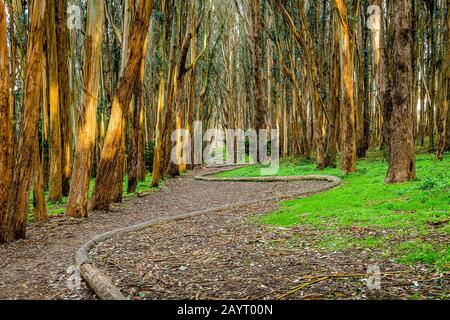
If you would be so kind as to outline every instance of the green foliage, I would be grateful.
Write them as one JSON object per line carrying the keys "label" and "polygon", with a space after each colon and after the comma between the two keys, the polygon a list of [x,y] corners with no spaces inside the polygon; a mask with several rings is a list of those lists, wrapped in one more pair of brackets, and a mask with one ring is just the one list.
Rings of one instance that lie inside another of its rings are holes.
{"label": "green foliage", "polygon": [[433,244],[425,242],[419,241],[410,241],[399,245],[395,248],[396,252],[397,260],[402,263],[407,264],[413,264],[419,262],[430,265],[434,265],[443,270],[450,270],[450,247],[446,244]]}

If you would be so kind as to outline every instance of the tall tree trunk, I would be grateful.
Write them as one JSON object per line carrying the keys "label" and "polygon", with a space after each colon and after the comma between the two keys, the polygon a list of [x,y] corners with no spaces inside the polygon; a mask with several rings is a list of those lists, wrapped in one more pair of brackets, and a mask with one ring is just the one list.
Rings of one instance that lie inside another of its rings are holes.
{"label": "tall tree trunk", "polygon": [[333,43],[331,67],[330,86],[330,97],[329,110],[330,120],[328,124],[326,150],[326,167],[335,167],[337,158],[338,123],[340,122],[339,116],[341,111],[341,85],[340,87],[341,72],[339,64],[340,54],[340,44],[338,31],[340,22],[338,14],[333,14]]}
{"label": "tall tree trunk", "polygon": [[[363,136],[364,134],[363,144],[364,158],[370,146],[371,130],[371,106],[372,108],[371,99],[373,97],[372,90],[372,86],[373,72],[370,66],[372,62],[373,57],[369,53],[371,49],[370,42],[369,30],[363,27],[362,29],[363,51],[363,70],[364,92],[364,104],[363,119],[364,123],[363,128]],[[361,11],[361,15],[363,20],[363,26],[367,26],[367,19],[365,19],[366,10],[367,6],[367,2],[365,1]]]}
{"label": "tall tree trunk", "polygon": [[69,37],[70,56],[69,61],[69,69],[70,91],[71,95],[70,100],[70,110],[72,133],[71,131],[72,141],[72,145],[76,146],[77,142],[78,127],[78,121],[79,117],[78,110],[78,83],[76,74],[77,74],[75,66],[76,62],[75,34],[75,30],[71,30]]}
{"label": "tall tree trunk", "polygon": [[[195,13],[195,2],[191,3],[191,8],[193,15],[193,20],[191,24],[192,39],[191,40],[191,59],[192,67],[190,73],[190,79],[188,103],[185,119],[186,125],[186,130],[191,136],[194,132],[191,132],[193,125],[193,120],[192,122],[194,111],[195,101],[197,85],[197,61],[195,61],[197,58],[197,41],[198,37],[196,28]],[[188,167],[186,163],[182,163],[181,171],[185,171],[187,169],[192,169],[194,160],[194,150],[192,150],[191,155],[191,162]],[[189,135],[185,138],[188,138],[187,145],[191,144],[192,146],[192,141],[189,141],[190,138]],[[184,155],[184,160],[186,159],[186,155]]]}
{"label": "tall tree trunk", "polygon": [[393,72],[390,85],[392,89],[392,105],[393,103],[392,116],[390,122],[390,141],[389,145],[390,149],[389,168],[386,180],[386,183],[402,183],[407,182],[416,178],[414,142],[412,123],[412,99],[411,95],[412,83],[411,48],[410,31],[411,25],[407,0],[399,0],[392,2],[392,16],[390,20],[393,31],[393,50],[392,54]]}
{"label": "tall tree trunk", "polygon": [[340,24],[338,24],[340,48],[341,84],[342,100],[341,98],[342,130],[341,166],[344,175],[351,173],[356,172],[356,143],[355,120],[355,108],[353,92],[353,69],[352,46],[347,15],[347,9],[343,0],[335,0],[336,9],[340,19]]}
{"label": "tall tree trunk", "polygon": [[[181,104],[184,93],[183,79],[186,72],[185,65],[190,44],[190,33],[188,29],[182,41],[181,39],[183,18],[182,15],[182,0],[176,1],[176,14],[174,14],[174,23],[172,29],[172,34],[168,73],[169,81],[166,99],[165,116],[163,130],[161,136],[162,140],[161,147],[161,160],[159,176],[163,176],[167,175],[175,176],[179,174],[178,165],[172,162],[171,155],[173,143],[172,142],[172,134],[175,128],[182,123],[176,121],[181,119]],[[187,24],[189,27],[190,19]]]}
{"label": "tall tree trunk", "polygon": [[159,175],[161,164],[161,157],[162,145],[161,147],[162,140],[163,122],[164,122],[162,118],[163,116],[165,101],[165,87],[164,76],[161,76],[159,87],[157,110],[156,136],[155,152],[153,161],[152,182],[151,186],[156,188],[159,184],[159,180],[160,174]]}
{"label": "tall tree trunk", "polygon": [[[130,117],[133,104],[131,100],[122,116],[122,121],[124,123],[120,133],[120,138],[119,143],[120,149],[117,160],[118,164],[115,168],[116,170],[113,174],[113,181],[111,184],[111,201],[114,203],[118,203],[122,202],[123,196],[123,183],[126,164],[125,162],[126,158],[126,133],[127,121]],[[126,59],[130,49],[131,25],[133,17],[135,13],[136,6],[135,8],[136,0],[126,0],[124,3],[123,31],[122,36],[122,48],[120,64],[120,78],[122,75],[125,67]],[[133,79],[132,87],[134,90],[135,84],[135,79]]]}
{"label": "tall tree trunk", "polygon": [[[167,68],[169,81],[169,91],[170,91],[172,80],[172,71],[174,63],[175,39],[175,34],[174,30],[170,33],[170,27],[171,23],[169,18],[167,2],[163,1],[161,4],[161,11],[165,19],[165,21],[160,39],[160,54],[163,60],[167,58],[168,44],[167,38],[170,36],[170,41],[172,45],[170,51],[169,66],[166,68],[161,68],[159,76],[160,79],[158,93],[158,97],[156,115],[156,127],[155,146],[152,173],[152,187],[158,186],[162,171],[164,134],[165,124],[166,120],[165,113],[169,113],[170,110],[166,109],[170,106],[166,102],[165,70]],[[175,25],[175,19],[173,18],[172,24]]]}
{"label": "tall tree trunk", "polygon": [[124,116],[128,109],[132,95],[134,80],[140,69],[139,67],[148,30],[153,4],[153,0],[139,0],[137,9],[134,16],[133,22],[131,25],[129,41],[129,48],[125,62],[123,71],[113,101],[110,120],[100,160],[98,167],[96,181],[91,205],[94,210],[108,209],[113,200],[110,188],[115,182],[115,174],[120,168],[121,162],[116,160],[120,157],[122,136],[124,131]]}
{"label": "tall tree trunk", "polygon": [[141,109],[143,109],[143,89],[145,73],[145,58],[147,53],[148,41],[148,37],[147,37],[144,44],[143,51],[139,67],[139,72],[136,77],[134,91],[134,101],[135,99],[134,108],[130,121],[130,129],[129,148],[127,170],[128,168],[128,193],[134,193],[136,190],[138,179],[138,170],[139,154],[141,133],[143,129],[141,125]]}
{"label": "tall tree trunk", "polygon": [[10,106],[10,84],[9,61],[7,41],[5,4],[4,0],[0,0],[0,5],[0,178],[0,242],[2,242],[4,229],[3,225],[7,209],[7,205],[12,177],[12,167],[13,163],[12,158],[12,138]]}
{"label": "tall tree trunk", "polygon": [[365,158],[368,147],[366,141],[366,130],[365,123],[366,125],[365,117],[368,106],[366,98],[368,97],[367,91],[366,80],[368,77],[365,75],[370,71],[366,69],[367,64],[365,52],[365,49],[368,49],[366,45],[367,32],[366,32],[364,15],[360,15],[360,6],[355,6],[355,16],[361,16],[357,25],[357,36],[354,37],[357,63],[354,64],[357,66],[357,77],[358,81],[357,92],[357,115],[356,119],[357,127],[357,157],[360,159]]}
{"label": "tall tree trunk", "polygon": [[[379,105],[382,116],[382,146],[389,154],[389,148],[388,146],[390,134],[390,121],[392,110],[391,89],[389,85],[389,70],[387,53],[388,49],[385,45],[385,25],[382,12],[380,10],[380,18],[377,25],[373,30],[372,39],[373,37],[374,74],[375,73],[377,95],[376,100]],[[384,1],[382,0],[375,0],[374,4],[382,10]]]}
{"label": "tall tree trunk", "polygon": [[42,60],[44,57],[43,46],[45,37],[46,27],[45,21],[46,13],[46,0],[32,2],[29,8],[30,16],[27,51],[24,97],[22,112],[22,125],[19,137],[14,169],[13,180],[11,185],[8,203],[4,233],[4,240],[9,241],[25,238],[27,217],[29,204],[29,190],[32,178],[32,172],[34,156],[30,150],[34,150],[34,146],[37,134],[39,115],[39,99],[41,87],[42,73]]}
{"label": "tall tree trunk", "polygon": [[437,125],[438,141],[437,146],[436,159],[442,161],[446,145],[447,134],[450,124],[448,119],[450,91],[450,46],[449,42],[450,30],[450,6],[447,2],[447,11],[445,15],[447,24],[446,27],[445,39],[447,39],[444,45],[444,49],[442,52],[442,64],[440,72],[439,86],[440,90],[438,94],[437,117],[436,115]]}
{"label": "tall tree trunk", "polygon": [[55,0],[47,0],[47,62],[49,77],[49,93],[50,115],[50,186],[48,199],[52,202],[59,202],[62,198],[62,172],[61,161],[62,157],[61,140],[60,104],[59,93],[58,59],[55,10]]}
{"label": "tall tree trunk", "polygon": [[[253,27],[252,33],[253,51],[252,62],[253,66],[254,88],[255,116],[255,128],[258,134],[259,130],[266,129],[266,125],[265,116],[267,103],[265,100],[265,96],[263,90],[262,67],[263,65],[262,50],[261,46],[262,42],[262,28],[260,14],[260,0],[251,0],[251,11]],[[260,144],[258,143],[258,164],[262,159],[259,158],[261,154],[259,150]],[[259,139],[264,138],[258,135]]]}
{"label": "tall tree trunk", "polygon": [[88,215],[88,199],[89,183],[91,175],[92,157],[94,148],[97,117],[98,94],[100,77],[100,70],[102,47],[102,37],[104,22],[104,1],[89,0],[88,5],[88,15],[85,45],[85,52],[86,60],[84,66],[84,85],[82,97],[82,111],[79,127],[70,192],[66,211],[66,215],[77,218],[86,218]]}
{"label": "tall tree trunk", "polygon": [[59,97],[60,107],[61,133],[61,148],[62,156],[61,160],[62,172],[62,192],[64,196],[68,196],[70,187],[71,165],[71,150],[70,117],[70,95],[69,86],[68,57],[68,52],[67,47],[68,37],[66,13],[66,0],[56,0],[56,33],[57,45],[58,67]]}
{"label": "tall tree trunk", "polygon": [[419,45],[419,41],[417,41],[417,21],[418,19],[416,5],[416,0],[411,0],[411,37],[412,41],[411,50],[412,79],[412,104],[413,106],[412,111],[413,127],[414,141],[417,137],[417,118],[418,112],[417,108],[418,104],[418,96],[419,92],[417,84],[418,83],[417,78],[418,71],[417,60],[417,54]]}
{"label": "tall tree trunk", "polygon": [[428,27],[430,31],[429,49],[431,57],[431,63],[429,67],[430,71],[428,88],[429,92],[429,101],[427,111],[428,122],[427,131],[427,135],[429,139],[429,144],[428,148],[431,153],[435,151],[435,129],[436,124],[435,119],[435,114],[437,91],[436,85],[437,67],[437,55],[438,51],[437,44],[437,40],[436,11],[436,4],[432,3],[429,8],[430,8],[429,17],[429,25]]}

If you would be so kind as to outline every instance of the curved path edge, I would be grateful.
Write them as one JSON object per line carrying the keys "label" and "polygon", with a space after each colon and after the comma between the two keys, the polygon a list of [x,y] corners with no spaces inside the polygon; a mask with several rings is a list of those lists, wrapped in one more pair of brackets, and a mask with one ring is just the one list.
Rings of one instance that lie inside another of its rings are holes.
{"label": "curved path edge", "polygon": [[124,228],[111,231],[97,236],[80,248],[75,255],[75,262],[81,276],[97,296],[101,300],[128,300],[113,283],[109,277],[102,272],[94,265],[89,256],[90,251],[103,242],[124,234],[140,231],[153,226],[163,223],[187,219],[211,213],[235,209],[267,201],[278,201],[296,198],[304,198],[336,188],[341,184],[341,180],[337,177],[316,175],[283,177],[254,177],[232,178],[217,178],[213,176],[219,173],[234,170],[237,168],[228,166],[227,169],[212,173],[196,176],[194,180],[205,181],[263,182],[302,181],[324,181],[329,182],[327,185],[310,191],[279,196],[227,205],[209,209],[185,213],[169,217],[154,219]]}

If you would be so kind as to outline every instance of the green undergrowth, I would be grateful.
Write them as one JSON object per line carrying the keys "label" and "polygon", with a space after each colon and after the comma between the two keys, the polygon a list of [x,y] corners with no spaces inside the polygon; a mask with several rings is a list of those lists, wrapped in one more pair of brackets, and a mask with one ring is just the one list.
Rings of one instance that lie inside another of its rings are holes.
{"label": "green undergrowth", "polygon": [[[374,153],[371,158],[359,161],[357,173],[344,177],[339,169],[332,168],[317,172],[314,163],[306,161],[283,160],[277,176],[296,176],[316,174],[339,176],[342,180],[342,185],[334,190],[307,198],[282,202],[279,209],[260,218],[262,223],[274,226],[289,228],[298,225],[304,225],[324,231],[323,238],[314,245],[325,250],[344,250],[354,248],[367,248],[380,250],[388,257],[394,257],[398,263],[409,264],[421,262],[441,270],[450,270],[450,247],[448,243],[450,232],[450,155],[446,154],[444,161],[440,162],[436,161],[433,155],[421,154],[417,156],[417,179],[409,183],[393,185],[386,185],[384,181],[388,164]],[[258,177],[261,173],[261,166],[251,166],[219,174],[219,177]],[[353,229],[362,230],[362,236],[355,237]],[[364,237],[364,232],[371,233],[378,235]]]}

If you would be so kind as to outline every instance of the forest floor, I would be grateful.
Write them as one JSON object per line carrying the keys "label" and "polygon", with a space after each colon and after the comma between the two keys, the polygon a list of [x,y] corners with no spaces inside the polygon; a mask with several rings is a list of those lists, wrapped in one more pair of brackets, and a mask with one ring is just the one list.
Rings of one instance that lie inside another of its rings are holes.
{"label": "forest floor", "polygon": [[[308,198],[281,202],[267,201],[237,209],[224,210],[184,220],[160,224],[138,232],[123,235],[102,243],[91,252],[94,263],[109,276],[129,299],[410,299],[449,299],[450,289],[449,264],[449,157],[442,163],[435,163],[430,156],[418,156],[418,179],[412,183],[398,186],[386,186],[382,183],[386,164],[379,160],[362,161],[358,165],[359,173],[343,179],[342,187]],[[88,220],[82,221],[58,217],[45,224],[30,225],[27,240],[0,247],[0,299],[95,299],[93,294],[83,282],[80,288],[72,290],[70,269],[75,251],[95,235],[154,218],[174,216],[178,214],[305,191],[314,191],[325,182],[206,182],[194,180],[196,174],[215,173],[214,169],[202,169],[169,181],[161,189],[146,196],[130,200],[108,212],[95,212]],[[294,175],[315,174],[314,165],[284,162],[278,175]],[[224,177],[255,176],[260,172],[257,167],[247,167],[219,175]],[[376,273],[379,269],[381,280],[377,289]],[[330,169],[324,173],[339,175],[338,170]]]}
{"label": "forest floor", "polygon": [[[11,244],[0,246],[0,299],[91,299],[95,298],[92,292],[87,288],[85,283],[81,283],[81,288],[73,289],[73,274],[74,254],[83,245],[98,234],[125,227],[156,218],[175,216],[184,213],[213,208],[236,203],[246,202],[250,198],[254,200],[280,196],[291,193],[314,191],[322,186],[325,182],[257,183],[210,182],[198,181],[194,179],[195,175],[201,174],[214,173],[216,169],[201,169],[192,172],[185,176],[167,181],[162,188],[144,197],[139,197],[115,206],[108,212],[93,212],[88,220],[69,219],[63,216],[56,216],[46,223],[30,224],[27,231],[27,239]],[[169,230],[167,237],[176,235]],[[137,244],[145,240],[134,239]]]}
{"label": "forest floor", "polygon": [[[387,163],[377,158],[359,161],[358,173],[347,177],[342,176],[338,169],[328,169],[324,172],[342,177],[342,186],[331,191],[306,198],[274,203],[263,203],[240,209],[227,210],[186,220],[158,225],[136,233],[126,234],[101,244],[92,253],[96,265],[109,275],[126,296],[132,299],[375,299],[450,299],[450,231],[449,218],[450,184],[448,155],[444,162],[436,162],[431,155],[421,155],[417,157],[418,179],[408,184],[389,186],[384,184]],[[318,174],[313,163],[283,162],[278,175],[283,176]],[[260,174],[260,167],[254,166],[221,173],[219,177],[254,177]],[[377,283],[377,271],[381,277]]]}
{"label": "forest floor", "polygon": [[[404,266],[384,256],[380,251],[354,248],[345,250],[323,250],[315,246],[328,232],[306,226],[297,226],[292,228],[268,227],[255,221],[255,217],[277,208],[276,204],[262,203],[238,210],[231,210],[160,225],[135,233],[120,236],[103,243],[92,251],[95,265],[108,275],[127,297],[138,300],[144,299],[293,299],[297,300],[330,299],[444,299],[449,287],[448,279],[422,265]],[[376,266],[381,272],[380,289],[370,290],[367,284],[369,266]],[[303,244],[296,240],[301,237]]]}

